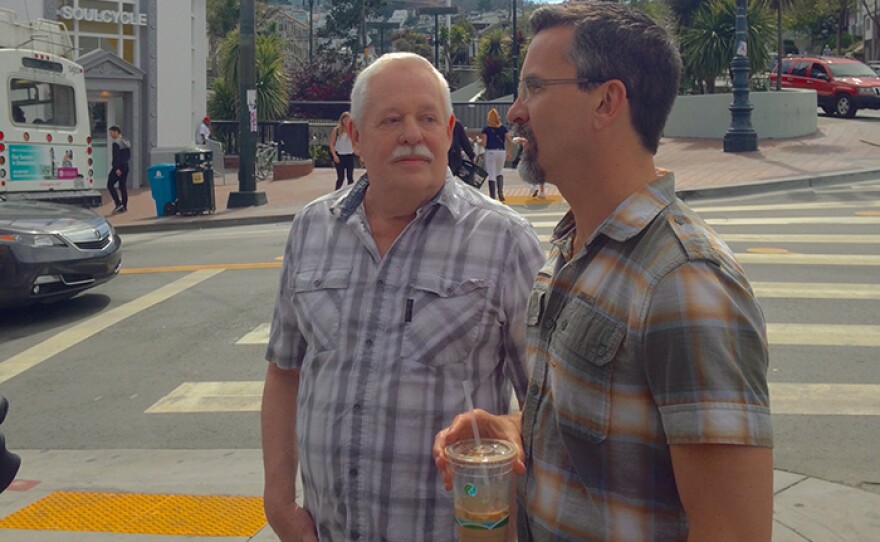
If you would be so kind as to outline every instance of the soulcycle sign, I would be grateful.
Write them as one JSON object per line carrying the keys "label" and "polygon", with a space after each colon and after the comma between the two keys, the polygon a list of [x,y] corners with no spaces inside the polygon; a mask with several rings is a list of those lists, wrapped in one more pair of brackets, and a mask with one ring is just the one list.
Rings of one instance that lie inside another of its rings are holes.
{"label": "soulcycle sign", "polygon": [[146,14],[121,11],[107,10],[101,10],[94,8],[85,8],[69,6],[63,6],[58,11],[59,18],[70,20],[96,22],[124,24],[124,25],[147,26],[147,18]]}

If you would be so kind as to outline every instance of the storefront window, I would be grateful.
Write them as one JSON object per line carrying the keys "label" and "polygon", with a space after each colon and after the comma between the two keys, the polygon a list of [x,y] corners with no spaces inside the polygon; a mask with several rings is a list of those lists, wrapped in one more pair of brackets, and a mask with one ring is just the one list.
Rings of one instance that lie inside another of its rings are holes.
{"label": "storefront window", "polygon": [[96,49],[102,49],[114,53],[133,65],[138,65],[138,38],[140,30],[137,20],[141,13],[139,0],[59,0],[59,20],[65,24],[70,32],[79,56],[84,55]]}

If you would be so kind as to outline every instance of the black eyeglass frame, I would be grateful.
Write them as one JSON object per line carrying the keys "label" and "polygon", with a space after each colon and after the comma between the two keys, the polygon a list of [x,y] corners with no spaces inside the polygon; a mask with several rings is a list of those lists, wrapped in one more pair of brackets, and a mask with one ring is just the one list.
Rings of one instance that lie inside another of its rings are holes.
{"label": "black eyeglass frame", "polygon": [[531,93],[528,83],[538,83],[532,88],[541,88],[552,85],[571,84],[601,84],[613,79],[570,78],[543,79],[531,77],[522,79],[519,83],[518,96],[522,103],[527,103]]}

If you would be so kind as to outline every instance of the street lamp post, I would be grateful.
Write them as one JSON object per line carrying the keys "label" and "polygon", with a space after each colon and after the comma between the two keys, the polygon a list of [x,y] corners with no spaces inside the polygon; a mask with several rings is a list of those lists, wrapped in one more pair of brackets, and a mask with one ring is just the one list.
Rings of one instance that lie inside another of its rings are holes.
{"label": "street lamp post", "polygon": [[309,16],[309,38],[308,59],[310,65],[313,61],[313,16],[314,0],[308,0]]}
{"label": "street lamp post", "polygon": [[255,152],[257,125],[255,49],[255,0],[241,0],[240,9],[239,81],[239,192],[229,192],[227,207],[232,208],[263,205],[267,203],[266,192],[256,191],[255,170]]}
{"label": "street lamp post", "polygon": [[384,36],[385,30],[389,30],[399,28],[399,24],[398,23],[383,21],[367,21],[367,27],[379,30],[380,40],[379,56],[385,53],[385,47]]}
{"label": "street lamp post", "polygon": [[746,0],[736,0],[737,7],[736,22],[736,48],[735,55],[731,63],[731,69],[733,73],[733,94],[734,98],[729,108],[731,115],[731,124],[724,138],[723,148],[724,152],[751,152],[757,150],[757,134],[751,125],[751,112],[753,108],[749,101],[749,90],[748,86],[750,69],[750,64],[747,54],[748,49],[747,34],[748,25],[746,11]]}
{"label": "street lamp post", "polygon": [[422,15],[434,15],[434,66],[439,69],[439,33],[439,15],[447,15],[456,14],[458,11],[457,7],[419,7],[417,10],[417,14]]}
{"label": "street lamp post", "polygon": [[513,49],[512,53],[513,69],[513,96],[515,102],[518,97],[518,88],[519,78],[518,59],[519,47],[517,25],[517,0],[513,0],[513,5],[512,22],[513,26],[512,45]]}

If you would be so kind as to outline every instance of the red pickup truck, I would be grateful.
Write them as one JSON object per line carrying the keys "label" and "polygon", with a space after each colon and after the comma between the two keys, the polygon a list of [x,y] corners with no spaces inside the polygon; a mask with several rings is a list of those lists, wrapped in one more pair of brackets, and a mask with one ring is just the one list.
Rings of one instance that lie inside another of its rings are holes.
{"label": "red pickup truck", "polygon": [[[782,88],[814,89],[817,94],[818,106],[822,108],[826,114],[850,118],[854,117],[858,109],[880,109],[880,77],[869,67],[861,62],[849,58],[829,57],[787,57],[782,59]],[[770,74],[771,87],[775,85],[777,77],[777,66]]]}

